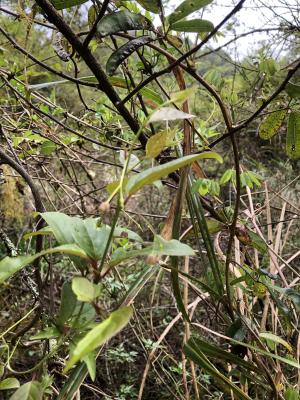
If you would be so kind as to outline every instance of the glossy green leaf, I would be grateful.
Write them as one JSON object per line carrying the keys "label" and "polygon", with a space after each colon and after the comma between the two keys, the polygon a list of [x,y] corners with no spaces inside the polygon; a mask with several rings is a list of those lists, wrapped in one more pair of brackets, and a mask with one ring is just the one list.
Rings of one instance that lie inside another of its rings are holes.
{"label": "glossy green leaf", "polygon": [[52,3],[54,7],[58,10],[60,10],[73,7],[73,6],[77,6],[83,4],[89,0],[51,0]]}
{"label": "glossy green leaf", "polygon": [[264,339],[268,341],[272,341],[272,342],[280,344],[284,346],[288,351],[292,353],[293,352],[293,348],[292,347],[287,341],[276,335],[271,332],[261,332],[260,334],[259,332],[259,337]]}
{"label": "glossy green leaf", "polygon": [[299,98],[300,96],[300,85],[298,85],[290,82],[286,85],[285,90],[290,97],[293,98]]}
{"label": "glossy green leaf", "polygon": [[273,112],[266,117],[261,124],[259,128],[259,135],[262,139],[267,140],[271,138],[277,133],[283,122],[286,115],[286,111],[284,110],[278,110],[280,111]]}
{"label": "glossy green leaf", "polygon": [[153,113],[150,117],[148,121],[148,123],[150,123],[162,121],[169,121],[182,120],[196,117],[194,115],[185,113],[182,111],[175,108],[169,107],[162,107]]}
{"label": "glossy green leaf", "polygon": [[174,30],[178,32],[191,32],[200,33],[211,32],[214,28],[214,26],[210,21],[201,19],[194,19],[192,20],[183,20],[173,23],[171,27],[173,31]]}
{"label": "glossy green leaf", "polygon": [[66,372],[75,364],[80,360],[81,360],[88,354],[106,342],[115,335],[126,326],[132,316],[133,311],[131,307],[123,307],[111,313],[109,317],[87,333],[83,339],[79,341],[70,358],[65,367],[64,372]]}
{"label": "glossy green leaf", "polygon": [[44,142],[43,142],[41,146],[41,153],[44,155],[49,155],[53,153],[56,149],[56,144],[53,142],[49,140],[48,140]]}
{"label": "glossy green leaf", "polygon": [[173,13],[168,16],[168,20],[170,24],[171,25],[187,16],[196,11],[204,7],[212,2],[212,0],[185,0],[177,7]]}
{"label": "glossy green leaf", "polygon": [[75,295],[72,289],[71,283],[69,282],[65,282],[62,287],[61,294],[60,306],[57,318],[57,323],[59,326],[63,326],[71,317],[72,316],[76,306],[77,302],[76,296]]}
{"label": "glossy green leaf", "polygon": [[97,26],[97,33],[102,37],[115,34],[115,33],[133,30],[148,30],[152,29],[152,25],[151,21],[142,15],[129,12],[130,11],[117,11],[119,12],[112,13],[103,17]]}
{"label": "glossy green leaf", "polygon": [[131,177],[126,185],[125,190],[128,194],[133,194],[143,187],[143,186],[151,184],[155,181],[179,169],[191,164],[195,161],[202,159],[208,159],[210,158],[215,159],[220,162],[222,162],[222,157],[218,154],[214,152],[206,152],[198,154],[186,156],[172,161],[168,163],[152,168],[146,170],[142,172]]}
{"label": "glossy green leaf", "polygon": [[6,378],[0,382],[0,391],[2,390],[6,390],[18,388],[20,387],[20,382],[15,378]]}
{"label": "glossy green leaf", "polygon": [[87,302],[91,302],[95,300],[101,293],[101,289],[99,285],[94,284],[87,279],[83,277],[74,277],[72,280],[72,289],[76,296],[78,301]]}
{"label": "glossy green leaf", "polygon": [[159,0],[136,0],[144,9],[153,13],[157,13],[156,14],[160,12]]}
{"label": "glossy green leaf", "polygon": [[106,71],[108,75],[113,75],[116,70],[120,64],[126,60],[130,55],[141,47],[154,40],[149,36],[142,36],[135,39],[133,39],[129,41],[125,44],[116,50],[109,58],[106,64]]}
{"label": "glossy green leaf", "polygon": [[6,257],[0,261],[0,284],[2,283],[10,277],[15,273],[38,258],[44,255],[56,253],[61,253],[69,255],[73,255],[81,258],[88,259],[87,255],[82,249],[75,245],[63,245],[57,247],[48,249],[41,252],[33,255],[29,255],[14,257]]}
{"label": "glossy green leaf", "polygon": [[42,400],[43,398],[43,389],[40,383],[36,381],[32,381],[26,383],[20,387],[19,388],[10,398],[10,400]]}
{"label": "glossy green leaf", "polygon": [[288,123],[288,127],[286,141],[286,150],[288,157],[292,159],[296,159],[300,158],[300,112],[291,112],[289,116]]}

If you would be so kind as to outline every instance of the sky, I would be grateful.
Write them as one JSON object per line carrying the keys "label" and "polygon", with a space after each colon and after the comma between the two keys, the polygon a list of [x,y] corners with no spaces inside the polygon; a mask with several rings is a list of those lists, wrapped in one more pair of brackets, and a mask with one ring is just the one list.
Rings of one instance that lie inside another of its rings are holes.
{"label": "sky", "polygon": [[[300,0],[246,0],[242,8],[231,21],[233,21],[233,25],[234,31],[222,30],[226,37],[218,40],[217,44],[212,41],[209,43],[213,47],[217,47],[221,45],[234,37],[234,34],[240,34],[255,29],[273,28],[277,26],[281,23],[291,22],[300,28]],[[237,3],[237,0],[214,0],[211,5],[205,8],[203,18],[211,21],[216,25],[228,14]],[[268,34],[264,33],[257,33],[238,40],[237,44],[229,47],[231,54],[237,58],[248,55],[257,44],[261,41],[269,39],[269,35],[274,35],[275,33]],[[181,3],[181,0],[171,0],[169,3],[173,10],[177,5]],[[193,19],[197,14],[197,12],[188,18]],[[282,45],[279,50],[282,51]],[[274,50],[275,54],[276,59],[276,50]]]}

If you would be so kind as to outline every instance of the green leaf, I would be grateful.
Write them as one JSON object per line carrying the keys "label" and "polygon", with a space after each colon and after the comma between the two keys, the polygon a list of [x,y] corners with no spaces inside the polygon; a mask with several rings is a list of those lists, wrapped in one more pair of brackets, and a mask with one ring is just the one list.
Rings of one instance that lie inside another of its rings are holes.
{"label": "green leaf", "polygon": [[232,177],[234,172],[232,169],[227,169],[229,170],[226,170],[220,179],[220,185],[224,185],[226,183],[230,180],[231,180]]}
{"label": "green leaf", "polygon": [[165,105],[171,103],[173,103],[179,106],[186,101],[194,97],[196,94],[198,90],[198,88],[197,86],[193,86],[186,89],[173,93],[171,93],[169,101],[165,103]]}
{"label": "green leaf", "polygon": [[175,109],[176,108],[166,107],[162,107],[153,113],[150,117],[148,121],[148,123],[150,123],[162,121],[167,121],[182,120],[192,118],[196,117],[195,116],[190,114],[184,113],[183,111]]}
{"label": "green leaf", "polygon": [[110,268],[126,260],[134,258],[141,256],[147,256],[152,254],[162,256],[160,255],[179,256],[191,256],[195,255],[194,250],[190,246],[186,245],[175,239],[169,241],[164,239],[160,236],[156,234],[153,244],[149,246],[139,250],[133,250],[127,251],[121,248],[117,249],[112,255],[109,265]]}
{"label": "green leaf", "polygon": [[79,341],[74,350],[72,355],[66,365],[64,372],[67,372],[76,363],[84,358],[88,354],[106,342],[115,335],[126,326],[132,316],[132,308],[130,306],[121,308],[116,311],[112,312],[109,317],[87,333],[83,339]]}
{"label": "green leaf", "polygon": [[44,391],[39,382],[35,381],[31,381],[26,383],[20,387],[19,388],[10,398],[10,400],[42,400],[43,398],[43,393]]}
{"label": "green leaf", "polygon": [[193,32],[197,33],[210,32],[214,29],[214,26],[210,21],[201,19],[194,19],[192,20],[182,20],[172,24],[171,29],[174,30],[178,32]]}
{"label": "green leaf", "polygon": [[171,173],[192,163],[197,160],[210,158],[215,159],[220,162],[222,162],[222,157],[218,154],[214,152],[205,152],[199,154],[186,156],[172,161],[168,163],[152,168],[146,170],[142,172],[131,177],[128,182],[126,186],[125,191],[129,194],[133,194],[141,188],[146,185],[152,184],[153,182]]}
{"label": "green leaf", "polygon": [[71,283],[69,282],[65,282],[62,287],[61,294],[60,306],[57,318],[57,323],[59,326],[63,326],[71,317],[72,316],[74,311],[77,304],[77,299],[72,289]]}
{"label": "green leaf", "polygon": [[56,212],[47,212],[40,214],[50,227],[56,239],[59,244],[73,243],[83,249],[89,257],[95,260],[99,260],[102,258],[110,232],[110,227],[105,225],[97,227],[98,219],[92,218],[83,219],[76,217],[71,217],[62,213]]}
{"label": "green leaf", "polygon": [[146,157],[149,158],[154,158],[158,156],[165,148],[170,146],[175,143],[174,142],[174,138],[176,134],[176,131],[172,130],[166,130],[155,134],[148,139],[146,146]]}
{"label": "green leaf", "polygon": [[118,12],[112,13],[103,17],[97,26],[97,33],[102,37],[115,34],[115,33],[133,30],[149,30],[153,28],[151,21],[142,15],[129,12],[130,11],[120,11]]}
{"label": "green leaf", "polygon": [[61,336],[61,332],[55,327],[48,327],[46,328],[35,335],[30,337],[30,340],[38,340],[44,339],[59,338],[57,337]]}
{"label": "green leaf", "polygon": [[139,37],[131,40],[116,50],[109,58],[106,64],[106,71],[108,75],[113,75],[116,70],[120,64],[126,60],[131,54],[141,47],[154,40],[149,36],[141,36]]}
{"label": "green leaf", "polygon": [[285,90],[290,97],[295,98],[299,98],[300,96],[300,85],[297,85],[293,83],[290,82],[286,85]]}
{"label": "green leaf", "polygon": [[168,16],[168,20],[171,26],[177,21],[178,21],[189,15],[194,12],[204,7],[212,2],[212,0],[185,0],[177,7],[173,13]]}
{"label": "green leaf", "polygon": [[87,279],[83,277],[74,277],[72,280],[72,289],[76,296],[78,301],[87,302],[91,302],[95,300],[101,293],[101,289],[99,285],[94,284]]}
{"label": "green leaf", "polygon": [[44,255],[56,253],[61,253],[69,255],[73,255],[81,258],[88,259],[87,255],[82,249],[75,245],[63,245],[57,247],[48,249],[32,255],[13,257],[6,257],[0,261],[0,284],[2,283],[10,277],[15,273],[27,265],[32,263],[36,259]]}
{"label": "green leaf", "polygon": [[91,352],[84,357],[83,360],[86,365],[90,376],[92,381],[94,382],[96,377],[96,356],[94,352]]}
{"label": "green leaf", "polygon": [[296,159],[300,158],[300,112],[291,112],[289,116],[288,123],[288,127],[286,141],[286,150],[288,157],[292,159]]}
{"label": "green leaf", "polygon": [[267,252],[268,247],[264,240],[257,234],[254,232],[250,230],[247,231],[249,238],[250,236],[251,242],[248,244],[253,247],[263,254]]}
{"label": "green leaf", "polygon": [[300,395],[298,390],[290,387],[285,391],[284,395],[284,399],[287,400],[300,400]]}
{"label": "green leaf", "polygon": [[54,7],[58,10],[60,10],[73,7],[73,6],[77,6],[83,4],[89,0],[51,0],[52,3]]}
{"label": "green leaf", "polygon": [[6,390],[18,388],[20,387],[20,385],[19,381],[15,378],[6,378],[0,382],[0,390]]}
{"label": "green leaf", "polygon": [[178,256],[194,256],[195,254],[194,250],[189,246],[175,239],[170,240],[166,240],[162,237],[160,235],[156,235],[152,246],[152,252],[155,254],[161,255]]}
{"label": "green leaf", "polygon": [[41,153],[44,155],[49,155],[53,153],[56,149],[56,144],[53,142],[49,140],[48,140],[44,142],[43,142],[41,146]]}
{"label": "green leaf", "polygon": [[284,110],[280,110],[271,113],[264,119],[259,128],[259,135],[262,139],[267,140],[271,138],[277,133],[283,122],[286,115],[286,111]]}
{"label": "green leaf", "polygon": [[293,352],[293,348],[292,347],[288,342],[276,335],[270,332],[261,332],[260,334],[259,332],[259,337],[260,337],[269,341],[269,340],[273,342],[278,343],[284,346],[288,351],[292,353]]}
{"label": "green leaf", "polygon": [[157,13],[156,14],[160,12],[160,7],[159,5],[160,1],[158,0],[136,0],[144,9],[153,13]]}

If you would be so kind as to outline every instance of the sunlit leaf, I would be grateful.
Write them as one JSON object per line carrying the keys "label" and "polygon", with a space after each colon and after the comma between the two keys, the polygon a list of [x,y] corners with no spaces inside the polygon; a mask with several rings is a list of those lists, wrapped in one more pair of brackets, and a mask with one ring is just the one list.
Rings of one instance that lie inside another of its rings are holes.
{"label": "sunlit leaf", "polygon": [[266,140],[271,138],[277,133],[283,122],[286,115],[286,111],[284,110],[278,110],[280,111],[273,112],[266,117],[261,124],[259,128],[259,134],[262,139]]}
{"label": "sunlit leaf", "polygon": [[174,144],[174,139],[176,132],[175,130],[166,130],[155,134],[148,139],[146,146],[146,157],[149,158],[154,158],[156,157],[167,147]]}
{"label": "sunlit leaf", "polygon": [[186,101],[194,97],[196,94],[198,90],[198,87],[196,86],[192,86],[192,87],[182,90],[178,92],[172,93],[170,95],[170,101],[164,104],[172,103],[177,104],[175,105],[179,106]]}
{"label": "sunlit leaf", "polygon": [[99,285],[94,284],[87,279],[83,277],[74,277],[72,280],[72,289],[76,296],[78,301],[87,302],[91,302],[95,300],[101,293],[101,289]]}
{"label": "sunlit leaf", "polygon": [[43,389],[40,383],[36,381],[32,381],[24,384],[10,397],[10,400],[42,400],[43,398]]}
{"label": "sunlit leaf", "polygon": [[218,154],[214,152],[206,152],[198,154],[186,156],[172,161],[168,163],[152,168],[146,170],[142,172],[131,177],[128,182],[126,186],[125,191],[129,194],[133,194],[141,188],[146,185],[152,184],[153,182],[173,172],[198,160],[203,159],[208,159],[210,158],[215,159],[220,162],[222,162],[222,157]]}
{"label": "sunlit leaf", "polygon": [[20,387],[20,382],[15,378],[6,378],[0,382],[0,391],[2,390],[6,390],[18,388]]}
{"label": "sunlit leaf", "polygon": [[112,75],[116,70],[120,64],[126,60],[131,54],[140,48],[140,47],[145,45],[153,40],[150,36],[142,36],[137,38],[129,41],[125,44],[116,50],[109,58],[106,64],[106,71],[108,75]]}
{"label": "sunlit leaf", "polygon": [[65,367],[64,372],[67,372],[75,364],[80,360],[81,360],[88,354],[103,344],[125,327],[129,321],[131,317],[133,312],[131,307],[123,307],[111,313],[109,317],[94,328],[85,335],[85,337],[78,342],[70,358]]}
{"label": "sunlit leaf", "polygon": [[173,13],[168,16],[168,20],[170,24],[171,25],[177,21],[178,21],[189,15],[194,12],[204,7],[212,2],[212,0],[185,0],[177,7]]}
{"label": "sunlit leaf", "polygon": [[56,144],[53,142],[49,140],[45,141],[44,141],[41,146],[41,153],[44,155],[49,155],[53,153],[56,149]]}
{"label": "sunlit leaf", "polygon": [[201,19],[194,19],[192,20],[184,20],[173,23],[171,27],[173,31],[174,30],[178,32],[196,32],[194,33],[210,32],[214,29],[214,25],[209,21]]}
{"label": "sunlit leaf", "polygon": [[260,334],[259,332],[259,337],[260,337],[267,340],[267,341],[269,340],[276,343],[283,345],[288,351],[292,353],[293,351],[293,349],[291,345],[286,341],[280,337],[270,332],[261,332]]}

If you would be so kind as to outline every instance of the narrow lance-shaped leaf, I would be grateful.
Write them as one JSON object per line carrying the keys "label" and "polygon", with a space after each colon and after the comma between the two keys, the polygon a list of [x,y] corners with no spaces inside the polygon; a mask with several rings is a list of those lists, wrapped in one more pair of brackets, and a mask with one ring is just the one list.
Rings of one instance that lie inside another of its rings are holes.
{"label": "narrow lance-shaped leaf", "polygon": [[64,372],[66,372],[76,363],[84,358],[88,354],[103,344],[125,327],[129,321],[131,317],[133,312],[131,307],[123,307],[111,313],[109,317],[87,333],[83,339],[79,341],[71,357],[67,363]]}
{"label": "narrow lance-shaped leaf", "polygon": [[172,25],[172,30],[174,30],[178,32],[191,32],[200,33],[211,32],[214,28],[214,26],[210,21],[201,19],[194,19],[192,20],[185,20],[179,21],[173,24]]}
{"label": "narrow lance-shaped leaf", "polygon": [[110,75],[111,75],[115,72],[119,65],[123,62],[134,52],[142,46],[152,41],[153,40],[151,37],[147,36],[142,36],[135,39],[131,40],[122,46],[111,55],[108,60],[106,66],[106,72]]}
{"label": "narrow lance-shaped leaf", "polygon": [[168,16],[168,19],[171,26],[175,22],[180,20],[194,12],[204,7],[212,2],[212,0],[185,0],[177,7],[173,13]]}
{"label": "narrow lance-shaped leaf", "polygon": [[152,25],[151,21],[142,15],[129,12],[130,11],[120,11],[104,16],[100,21],[97,26],[97,33],[102,37],[115,34],[115,33],[133,30],[143,30],[152,29]]}
{"label": "narrow lance-shaped leaf", "polygon": [[277,133],[283,122],[286,115],[286,111],[284,110],[278,110],[280,111],[273,112],[266,117],[262,122],[259,129],[259,135],[262,139],[266,140],[271,138]]}
{"label": "narrow lance-shaped leaf", "polygon": [[268,341],[269,340],[276,343],[283,345],[288,351],[292,353],[293,352],[293,348],[292,347],[287,341],[276,335],[270,332],[261,332],[260,334],[259,332],[259,337],[260,337]]}
{"label": "narrow lance-shaped leaf", "polygon": [[141,188],[146,185],[152,184],[153,182],[171,173],[192,163],[197,160],[210,158],[215,159],[220,162],[222,162],[222,157],[218,154],[214,152],[205,152],[200,154],[186,156],[172,161],[168,163],[152,168],[146,170],[138,174],[131,177],[128,182],[126,186],[125,191],[129,194],[133,194]]}
{"label": "narrow lance-shaped leaf", "polygon": [[293,112],[289,114],[288,127],[286,141],[286,151],[288,156],[292,159],[296,159],[300,158],[300,112]]}

